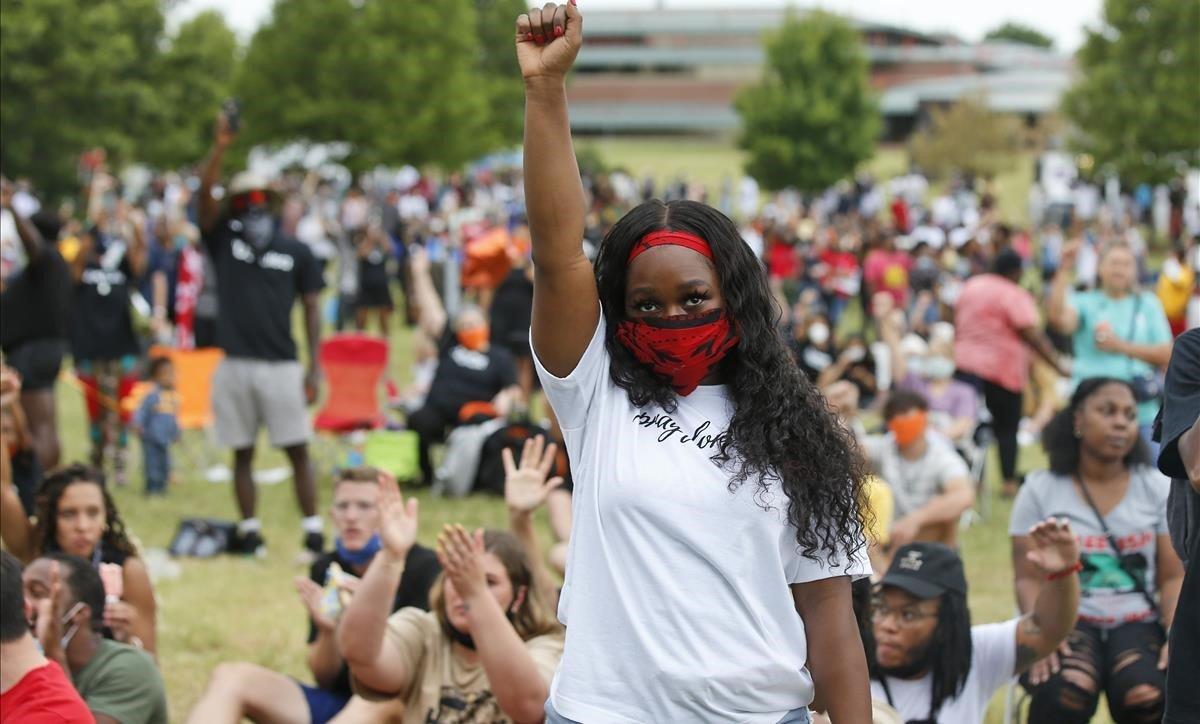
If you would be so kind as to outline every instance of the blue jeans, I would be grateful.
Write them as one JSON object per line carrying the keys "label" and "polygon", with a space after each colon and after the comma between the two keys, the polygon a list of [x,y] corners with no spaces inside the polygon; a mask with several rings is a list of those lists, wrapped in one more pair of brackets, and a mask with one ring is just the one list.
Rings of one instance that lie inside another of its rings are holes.
{"label": "blue jeans", "polygon": [[146,486],[145,493],[150,494],[166,492],[170,471],[170,446],[161,445],[143,439],[142,443]]}
{"label": "blue jeans", "polygon": [[[802,707],[791,711],[785,714],[778,724],[811,724],[811,719],[807,707]],[[554,708],[550,699],[547,699],[544,709],[546,715],[545,724],[582,724],[566,718],[558,714]]]}

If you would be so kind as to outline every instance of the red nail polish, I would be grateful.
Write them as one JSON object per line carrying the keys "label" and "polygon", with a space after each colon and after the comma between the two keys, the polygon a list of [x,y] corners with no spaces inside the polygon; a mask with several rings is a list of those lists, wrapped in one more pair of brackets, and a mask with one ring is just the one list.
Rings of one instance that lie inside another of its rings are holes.
{"label": "red nail polish", "polygon": [[525,40],[530,41],[534,39],[534,35],[531,33],[526,33],[524,37]]}
{"label": "red nail polish", "polygon": [[541,44],[545,42],[545,36],[541,35],[536,35],[535,37],[534,35],[534,40],[539,44]]}
{"label": "red nail polish", "polygon": [[554,35],[557,39],[557,37],[561,37],[563,35],[564,31],[562,27],[555,27],[554,30]]}

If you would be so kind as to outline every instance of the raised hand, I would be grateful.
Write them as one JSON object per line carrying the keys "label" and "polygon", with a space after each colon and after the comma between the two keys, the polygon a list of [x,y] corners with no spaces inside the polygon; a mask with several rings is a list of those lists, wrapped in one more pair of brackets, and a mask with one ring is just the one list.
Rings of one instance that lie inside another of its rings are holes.
{"label": "raised hand", "polygon": [[534,8],[519,16],[516,23],[516,39],[517,55],[523,78],[563,78],[572,66],[582,44],[582,17],[573,0],[568,4],[547,3],[541,8]]}
{"label": "raised hand", "polygon": [[53,561],[50,565],[49,593],[46,597],[39,600],[36,605],[37,615],[35,633],[47,657],[56,659],[62,657],[61,644],[62,623],[59,612],[60,604],[63,591],[59,561]]}
{"label": "raised hand", "polygon": [[136,609],[126,602],[118,600],[106,603],[103,615],[103,624],[112,631],[114,640],[124,643],[129,643],[132,639],[133,624],[137,614]]}
{"label": "raised hand", "polygon": [[1060,257],[1060,262],[1059,269],[1072,270],[1074,267],[1083,244],[1083,239],[1076,238],[1069,241],[1063,246]]}
{"label": "raised hand", "polygon": [[237,132],[232,129],[228,118],[225,111],[221,110],[217,115],[214,140],[216,145],[220,148],[228,148],[236,140]]}
{"label": "raised hand", "polygon": [[1080,557],[1077,541],[1066,519],[1047,518],[1033,526],[1029,532],[1031,547],[1027,554],[1027,560],[1047,575],[1056,573],[1076,564]]}
{"label": "raised hand", "polygon": [[511,450],[506,448],[501,452],[505,470],[505,499],[511,513],[531,513],[543,504],[550,492],[563,483],[563,478],[559,476],[546,480],[556,459],[557,445],[553,443],[546,445],[544,437],[540,435],[525,441],[519,464],[514,461]]}
{"label": "raised hand", "polygon": [[469,601],[476,596],[487,593],[487,584],[482,563],[482,558],[485,552],[482,529],[477,529],[473,535],[467,531],[460,525],[446,525],[438,538],[437,555],[445,573],[463,599]]}
{"label": "raised hand", "polygon": [[379,476],[380,496],[379,500],[380,520],[380,537],[386,552],[395,558],[403,560],[416,542],[418,527],[418,502],[416,498],[410,498],[406,504],[401,495],[398,484],[393,476],[382,471]]}

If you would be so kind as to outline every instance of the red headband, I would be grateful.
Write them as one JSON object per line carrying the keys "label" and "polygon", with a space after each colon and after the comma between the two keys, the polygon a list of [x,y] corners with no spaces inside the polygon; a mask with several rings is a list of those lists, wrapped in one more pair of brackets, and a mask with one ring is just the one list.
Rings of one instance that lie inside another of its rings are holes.
{"label": "red headband", "polygon": [[252,206],[262,206],[268,203],[267,195],[265,191],[255,189],[234,195],[231,199],[231,205],[236,214],[244,212]]}
{"label": "red headband", "polygon": [[666,245],[672,245],[681,246],[692,250],[702,255],[708,259],[713,261],[713,254],[709,243],[700,237],[689,232],[683,231],[660,230],[648,234],[641,238],[633,247],[630,252],[627,263],[631,263],[640,254],[654,247]]}

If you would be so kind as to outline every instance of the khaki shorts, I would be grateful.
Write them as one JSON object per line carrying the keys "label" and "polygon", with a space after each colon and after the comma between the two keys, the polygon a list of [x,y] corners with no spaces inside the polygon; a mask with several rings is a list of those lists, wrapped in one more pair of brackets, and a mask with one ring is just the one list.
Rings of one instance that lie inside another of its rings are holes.
{"label": "khaki shorts", "polygon": [[303,369],[298,361],[268,361],[238,358],[224,358],[215,373],[212,388],[216,438],[221,445],[235,449],[253,448],[259,428],[266,425],[272,446],[286,448],[308,442],[311,432],[303,385]]}

